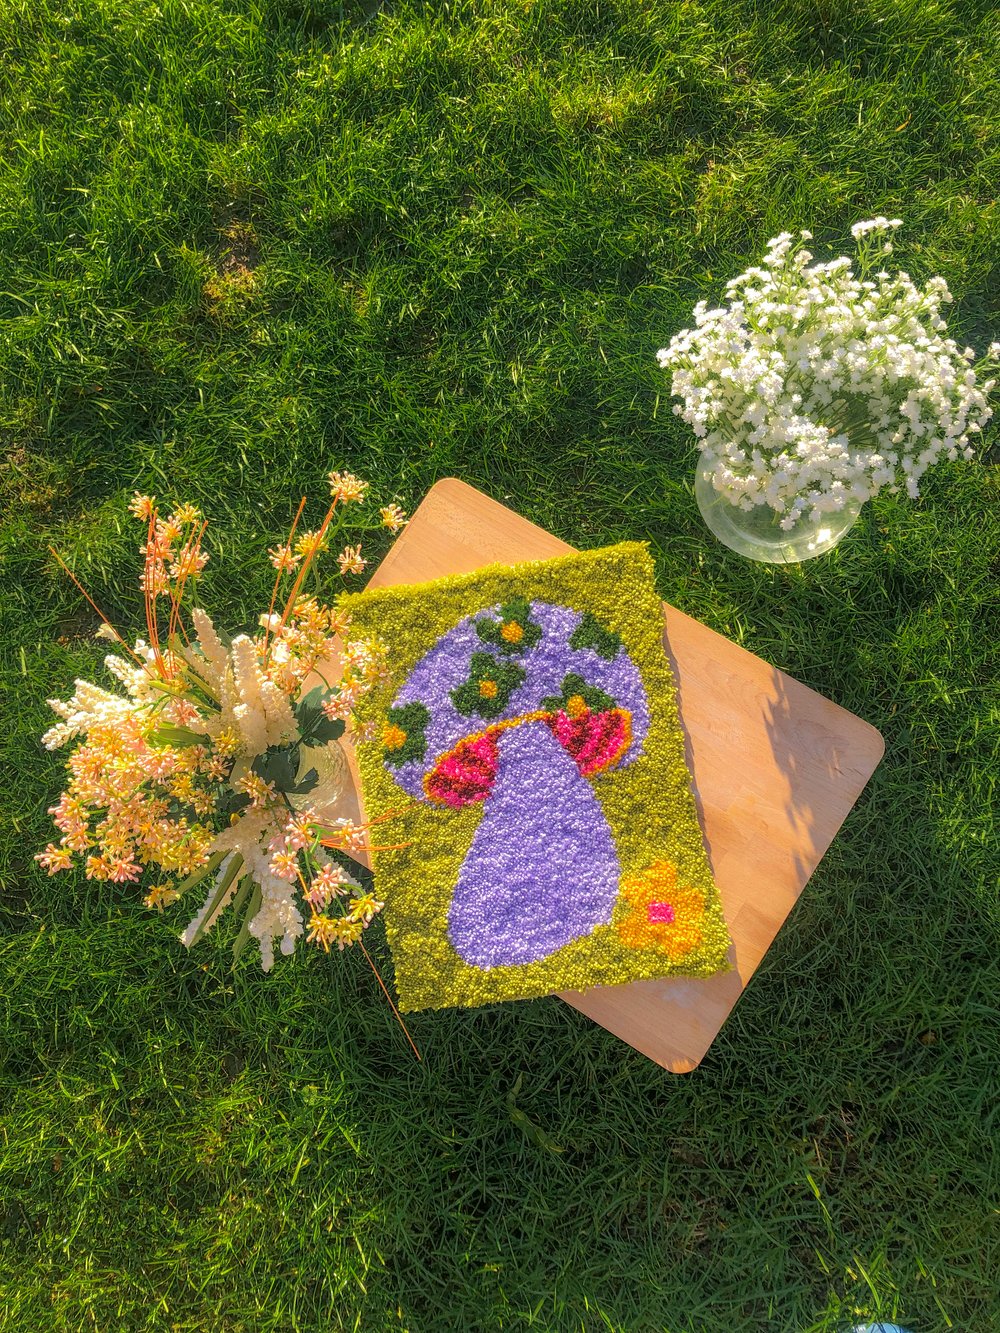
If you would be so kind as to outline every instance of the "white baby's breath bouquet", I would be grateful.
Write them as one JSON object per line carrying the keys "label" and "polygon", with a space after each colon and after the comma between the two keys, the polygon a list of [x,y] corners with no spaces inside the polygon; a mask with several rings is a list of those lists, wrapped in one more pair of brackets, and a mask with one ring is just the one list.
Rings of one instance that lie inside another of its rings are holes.
{"label": "white baby's breath bouquet", "polygon": [[848,256],[817,264],[804,245],[812,233],[783,233],[770,241],[761,267],[752,267],[727,283],[725,304],[711,309],[702,301],[694,309],[695,327],[681,331],[658,354],[660,366],[672,372],[671,391],[683,401],[672,409],[691,426],[702,448],[702,464],[718,493],[743,511],[769,505],[780,528],[790,533],[804,518],[813,522],[873,497],[884,488],[918,496],[920,477],[939,459],[973,458],[971,441],[993,414],[987,401],[997,381],[979,376],[994,371],[1000,358],[1000,342],[977,362],[974,351],[948,337],[941,307],[953,299],[944,278],[934,276],[920,289],[905,272],[889,273],[881,264],[892,251],[890,236],[902,221],[878,217],[851,228],[858,250],[858,274]]}

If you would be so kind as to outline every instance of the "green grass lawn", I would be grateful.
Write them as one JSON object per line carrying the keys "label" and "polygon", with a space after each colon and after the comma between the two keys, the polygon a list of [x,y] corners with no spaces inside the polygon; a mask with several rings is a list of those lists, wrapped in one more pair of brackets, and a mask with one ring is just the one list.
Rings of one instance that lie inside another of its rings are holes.
{"label": "green grass lawn", "polygon": [[[894,257],[918,279],[942,272],[956,294],[951,327],[979,350],[996,336],[1000,242],[1000,19],[990,0],[490,0],[424,6],[301,0],[0,0],[0,686],[2,690],[0,866],[0,1326],[5,1330],[560,1330],[687,1333],[843,1331],[857,1315],[895,1317],[918,1333],[1000,1329],[996,1114],[1000,1054],[996,810],[1000,749],[1000,491],[994,430],[978,462],[936,471],[920,503],[878,499],[839,550],[800,568],[746,564],[707,535],[693,502],[693,441],[675,417],[654,353],[780,230],[810,227],[818,256],[844,252],[851,222],[880,213],[905,218]],[[212,942],[187,955],[175,938],[188,916],[147,914],[135,890],[42,874],[34,863],[63,774],[37,740],[77,674],[102,679],[94,616],[45,551],[55,543],[115,621],[140,626],[136,534],[125,507],[134,488],[201,505],[211,522],[206,600],[239,629],[267,605],[266,551],[331,467],[347,465],[410,509],[437,478],[457,474],[578,546],[648,538],[665,598],[879,726],[888,753],[707,1059],[690,1077],[670,1076],[555,999],[411,1017],[417,1065],[361,957],[304,951],[266,977]]]}

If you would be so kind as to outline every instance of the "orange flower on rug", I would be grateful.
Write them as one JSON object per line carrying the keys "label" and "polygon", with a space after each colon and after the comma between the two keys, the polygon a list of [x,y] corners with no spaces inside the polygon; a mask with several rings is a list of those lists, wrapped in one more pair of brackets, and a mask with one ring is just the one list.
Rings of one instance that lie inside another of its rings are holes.
{"label": "orange flower on rug", "polygon": [[639,949],[655,948],[676,960],[700,946],[703,940],[704,894],[696,888],[679,886],[675,865],[665,860],[657,860],[638,875],[623,879],[622,898],[632,910],[618,925],[621,938],[628,947]]}

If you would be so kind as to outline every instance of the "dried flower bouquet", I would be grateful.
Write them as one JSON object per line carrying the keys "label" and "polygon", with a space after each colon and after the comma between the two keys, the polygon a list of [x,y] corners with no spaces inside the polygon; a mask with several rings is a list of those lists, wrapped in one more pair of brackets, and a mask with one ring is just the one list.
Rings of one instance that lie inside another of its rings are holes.
{"label": "dried flower bouquet", "polygon": [[[142,578],[148,636],[130,647],[102,614],[98,635],[118,645],[104,662],[122,688],[117,693],[80,679],[69,701],[49,700],[61,720],[42,738],[49,750],[76,743],[67,761],[70,783],[51,812],[61,836],[36,857],[50,874],[70,868],[81,857],[88,878],[133,884],[145,879],[145,905],[160,910],[198,890],[205,896],[180,939],[190,947],[210,931],[226,909],[241,920],[233,960],[253,936],[265,971],[273,966],[276,951],[291,955],[301,935],[327,950],[354,944],[383,905],[372,894],[372,876],[354,855],[370,849],[368,829],[344,815],[345,762],[338,743],[360,698],[385,675],[383,651],[372,638],[351,637],[349,616],[303,593],[304,579],[319,555],[343,537],[345,509],[363,504],[369,484],[347,473],[330,473],[332,503],[317,530],[298,530],[306,502],[302,500],[287,541],[269,551],[276,573],[271,602],[255,633],[225,638],[197,599],[198,578],[208,558],[201,545],[206,525],[190,504],[162,517],[153,497],[136,495],[130,511],[146,525]],[[379,521],[353,519],[354,530],[382,526],[397,532],[407,520],[397,505],[382,507]],[[360,573],[366,563],[356,539],[337,556],[341,574]]]}

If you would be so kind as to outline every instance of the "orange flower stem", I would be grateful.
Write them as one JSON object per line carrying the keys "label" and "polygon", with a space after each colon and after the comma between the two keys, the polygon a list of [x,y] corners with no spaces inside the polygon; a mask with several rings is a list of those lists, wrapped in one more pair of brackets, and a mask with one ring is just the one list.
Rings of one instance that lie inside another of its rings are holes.
{"label": "orange flower stem", "polygon": [[316,553],[319,549],[336,508],[336,499],[328,511],[318,532],[313,550],[304,558],[282,615],[278,630],[275,634],[280,634],[294,606],[295,600],[300,589],[304,578],[311,565]]}
{"label": "orange flower stem", "polygon": [[407,1029],[393,1001],[389,992],[374,963],[364,945],[359,938],[358,943],[390,1005],[393,1012],[418,1060],[423,1060],[420,1052]]}
{"label": "orange flower stem", "polygon": [[414,801],[407,806],[399,810],[392,810],[385,812],[380,816],[369,821],[360,827],[369,828],[396,818],[413,808],[418,803]]}
{"label": "orange flower stem", "polygon": [[[184,628],[181,616],[181,604],[185,585],[189,576],[186,568],[182,568],[181,575],[178,581],[176,589],[171,591],[171,613],[168,625],[168,643],[172,636],[179,629],[186,642],[190,642]],[[202,538],[207,527],[207,519],[202,524],[195,538],[189,538],[182,551],[181,556],[182,562],[187,554],[195,560],[198,556]]]}
{"label": "orange flower stem", "polygon": [[150,513],[147,535],[147,546],[145,556],[145,599],[147,630],[150,637],[150,645],[153,649],[158,670],[163,679],[168,679],[165,663],[160,650],[159,637],[156,612],[156,593],[150,587],[150,557],[154,540],[157,511],[153,508]]}
{"label": "orange flower stem", "polygon": [[[306,497],[302,497],[296,514],[291,527],[286,545],[290,551],[295,531],[299,520],[306,504]],[[284,569],[279,567],[277,571],[268,611],[268,623],[274,608],[278,590]],[[264,648],[266,652],[270,630],[265,627]]]}
{"label": "orange flower stem", "polygon": [[[309,891],[309,887],[306,882],[301,869],[296,861],[296,872],[302,889],[304,900]],[[311,903],[309,907],[313,907]]]}
{"label": "orange flower stem", "polygon": [[149,585],[150,549],[152,541],[153,526],[155,521],[155,510],[151,510],[147,526],[147,541],[144,556],[144,576],[143,580],[144,602],[144,608],[147,632],[152,647],[153,635],[151,628],[150,597]]}
{"label": "orange flower stem", "polygon": [[[183,581],[180,577],[176,588],[172,587],[168,581],[168,595],[170,603],[170,610],[168,618],[167,637],[168,645],[173,636],[175,625],[175,618],[178,613]],[[187,541],[181,551],[179,559],[183,560],[188,550]]]}
{"label": "orange flower stem", "polygon": [[405,813],[417,805],[417,801],[412,801],[408,805],[401,808],[387,811],[374,819],[359,825],[353,826],[360,830],[367,829],[395,818]]}
{"label": "orange flower stem", "polygon": [[134,651],[127,643],[96,604],[59,554],[53,547],[49,545],[48,550],[81,594],[96,613],[103,624],[108,625],[117,636],[117,642],[123,646],[125,650],[137,663],[145,668],[147,665]]}

